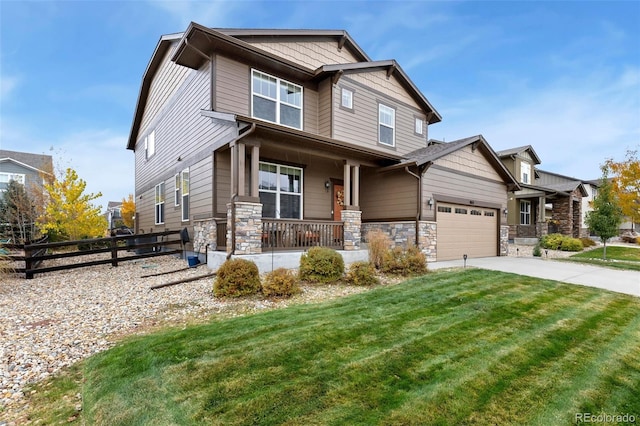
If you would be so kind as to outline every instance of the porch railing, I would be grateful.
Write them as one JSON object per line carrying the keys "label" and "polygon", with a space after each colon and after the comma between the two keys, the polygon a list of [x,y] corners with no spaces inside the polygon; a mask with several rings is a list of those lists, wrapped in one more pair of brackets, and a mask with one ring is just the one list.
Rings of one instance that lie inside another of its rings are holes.
{"label": "porch railing", "polygon": [[292,250],[306,248],[313,246],[321,246],[336,249],[343,249],[344,245],[344,229],[343,222],[335,221],[318,221],[302,220],[280,219],[268,219],[262,218],[262,247],[263,251],[274,250]]}

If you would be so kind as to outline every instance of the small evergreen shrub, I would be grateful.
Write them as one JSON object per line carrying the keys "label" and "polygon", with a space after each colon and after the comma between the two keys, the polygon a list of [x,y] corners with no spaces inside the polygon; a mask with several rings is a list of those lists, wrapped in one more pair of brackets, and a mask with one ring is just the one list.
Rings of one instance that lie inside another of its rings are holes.
{"label": "small evergreen shrub", "polygon": [[266,296],[285,297],[289,297],[300,292],[298,277],[292,271],[285,268],[279,268],[270,272],[266,275],[262,284],[262,293]]}
{"label": "small evergreen shrub", "polygon": [[590,238],[586,237],[584,237],[580,238],[580,242],[581,241],[584,248],[586,248],[591,247],[596,245],[596,242],[594,241]]}
{"label": "small evergreen shrub", "polygon": [[326,283],[338,281],[344,275],[344,261],[341,255],[336,251],[329,248],[316,246],[309,249],[308,252],[303,254],[300,259],[299,278],[304,281]]}
{"label": "small evergreen shrub", "polygon": [[258,293],[261,287],[259,271],[255,263],[245,259],[236,258],[227,260],[218,269],[214,284],[214,295],[217,297],[238,297]]}
{"label": "small evergreen shrub", "polygon": [[386,273],[405,276],[423,274],[427,272],[426,257],[420,250],[420,249],[414,246],[410,246],[409,248],[405,249],[398,247],[387,251],[384,256],[381,270]]}
{"label": "small evergreen shrub", "polygon": [[351,264],[346,275],[346,281],[350,284],[360,286],[370,286],[379,284],[379,279],[376,275],[376,270],[373,264],[370,262],[360,261],[362,262],[355,262]]}
{"label": "small evergreen shrub", "polygon": [[368,250],[369,254],[369,259],[376,269],[381,269],[381,268],[385,253],[391,249],[391,240],[388,234],[379,229],[373,229],[367,233]]}
{"label": "small evergreen shrub", "polygon": [[541,257],[541,251],[540,244],[536,244],[533,249],[533,251],[532,253],[534,257]]}

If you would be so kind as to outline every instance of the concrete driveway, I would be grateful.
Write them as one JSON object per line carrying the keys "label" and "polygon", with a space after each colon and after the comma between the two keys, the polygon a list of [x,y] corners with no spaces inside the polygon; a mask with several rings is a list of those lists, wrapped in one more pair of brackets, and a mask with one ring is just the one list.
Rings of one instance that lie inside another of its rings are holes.
{"label": "concrete driveway", "polygon": [[[532,257],[517,257],[506,256],[502,257],[475,258],[466,260],[466,266],[512,273],[575,284],[599,288],[640,297],[640,272],[619,270],[571,262],[564,262]],[[428,263],[428,267],[433,270],[446,268],[463,267],[463,260]]]}

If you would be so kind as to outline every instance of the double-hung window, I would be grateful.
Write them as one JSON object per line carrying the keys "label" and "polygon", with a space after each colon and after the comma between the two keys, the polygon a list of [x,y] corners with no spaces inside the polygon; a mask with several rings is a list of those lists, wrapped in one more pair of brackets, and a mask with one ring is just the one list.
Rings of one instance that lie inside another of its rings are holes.
{"label": "double-hung window", "polygon": [[531,202],[529,201],[520,201],[520,224],[523,225],[530,225],[531,223]]}
{"label": "double-hung window", "polygon": [[182,221],[189,221],[189,186],[190,180],[189,169],[187,168],[181,172],[181,194],[182,216]]}
{"label": "double-hung window", "polygon": [[303,98],[302,87],[287,81],[269,75],[256,70],[252,70],[252,116],[261,119],[271,122],[298,129],[302,129],[302,119],[303,111],[302,106]]}
{"label": "double-hung window", "polygon": [[353,109],[353,91],[349,89],[343,87],[342,89],[341,87],[341,107],[349,109]]}
{"label": "double-hung window", "polygon": [[175,186],[174,197],[174,206],[177,206],[176,207],[180,205],[181,193],[181,182],[180,175],[179,173],[175,175],[175,183],[174,188]]}
{"label": "double-hung window", "polygon": [[146,136],[144,140],[145,152],[145,158],[148,159],[154,155],[155,153],[155,130],[154,130]]}
{"label": "double-hung window", "polygon": [[392,108],[383,104],[379,104],[379,143],[390,146],[395,146],[395,109]]}
{"label": "double-hung window", "polygon": [[160,224],[164,224],[164,214],[165,192],[165,186],[164,182],[163,182],[155,186],[155,223],[156,225]]}
{"label": "double-hung window", "polygon": [[303,172],[301,168],[281,165],[270,163],[260,162],[259,167],[259,194],[260,200],[263,205],[263,217],[274,218],[287,218],[302,219],[302,198]]}
{"label": "double-hung window", "polygon": [[531,165],[527,163],[523,162],[521,164],[521,183],[528,184],[530,184],[531,170]]}

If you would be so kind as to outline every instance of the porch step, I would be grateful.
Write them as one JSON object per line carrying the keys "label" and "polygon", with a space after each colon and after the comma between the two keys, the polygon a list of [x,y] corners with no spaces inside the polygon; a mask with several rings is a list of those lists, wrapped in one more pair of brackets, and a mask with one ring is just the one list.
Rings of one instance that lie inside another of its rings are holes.
{"label": "porch step", "polygon": [[522,237],[518,238],[514,238],[514,244],[519,245],[535,246],[538,242],[538,238],[527,238]]}

